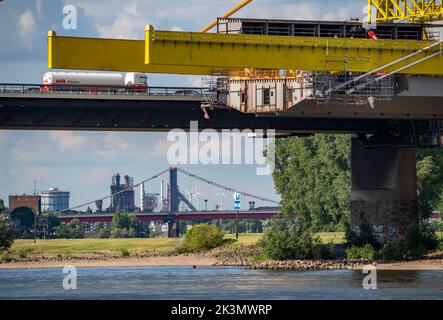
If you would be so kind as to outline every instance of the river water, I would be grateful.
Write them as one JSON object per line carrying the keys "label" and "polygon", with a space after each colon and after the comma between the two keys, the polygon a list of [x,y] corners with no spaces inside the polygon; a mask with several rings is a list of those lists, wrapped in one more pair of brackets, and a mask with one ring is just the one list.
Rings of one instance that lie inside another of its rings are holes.
{"label": "river water", "polygon": [[364,276],[362,272],[349,270],[337,271],[299,271],[281,272],[243,269],[239,267],[205,267],[194,269],[187,267],[154,267],[122,268],[77,268],[77,290],[67,290],[63,289],[63,279],[66,275],[59,269],[22,269],[0,270],[0,299],[152,299],[169,300],[173,299],[196,300],[242,300],[288,299],[292,300],[345,299],[443,299],[443,271],[377,271],[378,290],[365,290],[362,285]]}

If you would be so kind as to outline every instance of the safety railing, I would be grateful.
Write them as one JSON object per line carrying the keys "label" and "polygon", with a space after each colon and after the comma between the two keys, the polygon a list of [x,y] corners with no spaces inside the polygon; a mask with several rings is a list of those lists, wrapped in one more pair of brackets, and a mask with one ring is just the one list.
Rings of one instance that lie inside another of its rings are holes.
{"label": "safety railing", "polygon": [[0,83],[0,93],[27,94],[41,95],[64,94],[92,95],[133,96],[175,96],[198,97],[202,97],[205,88],[191,87],[143,87],[95,86],[77,86],[55,85],[23,84]]}

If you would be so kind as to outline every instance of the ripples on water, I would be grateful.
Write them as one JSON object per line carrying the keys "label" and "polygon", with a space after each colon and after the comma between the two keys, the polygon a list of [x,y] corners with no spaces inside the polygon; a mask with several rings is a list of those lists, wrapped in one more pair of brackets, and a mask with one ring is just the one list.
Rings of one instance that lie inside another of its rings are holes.
{"label": "ripples on water", "polygon": [[378,290],[364,290],[362,286],[363,274],[359,271],[344,270],[340,271],[306,271],[276,272],[230,267],[209,267],[193,269],[189,267],[145,267],[143,268],[78,268],[77,290],[64,290],[62,286],[63,274],[61,269],[50,269],[0,270],[0,299],[157,299],[166,300],[177,299],[228,300],[305,299],[309,300],[328,299],[443,299],[443,271],[378,271]]}

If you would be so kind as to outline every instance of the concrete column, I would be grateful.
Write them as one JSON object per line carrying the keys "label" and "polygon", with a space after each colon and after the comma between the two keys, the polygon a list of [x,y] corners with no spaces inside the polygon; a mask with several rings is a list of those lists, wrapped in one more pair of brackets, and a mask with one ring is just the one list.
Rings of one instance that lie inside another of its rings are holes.
{"label": "concrete column", "polygon": [[408,227],[417,223],[418,218],[417,205],[416,151],[414,148],[395,148],[391,147],[366,149],[362,140],[353,138],[352,145],[352,182],[351,205],[351,226],[357,233],[361,214],[370,223],[379,242],[383,243],[404,238]]}

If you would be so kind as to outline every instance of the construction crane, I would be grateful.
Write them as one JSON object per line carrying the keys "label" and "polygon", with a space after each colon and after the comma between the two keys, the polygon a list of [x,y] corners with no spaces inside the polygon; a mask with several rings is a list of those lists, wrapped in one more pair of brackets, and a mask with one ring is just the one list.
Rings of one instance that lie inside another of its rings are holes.
{"label": "construction crane", "polygon": [[[368,0],[368,9],[369,21],[381,22],[394,21],[406,21],[414,23],[420,23],[443,20],[443,11],[442,0]],[[374,8],[376,12],[373,12]]]}
{"label": "construction crane", "polygon": [[[443,20],[443,11],[442,0],[368,0],[368,22],[393,22],[404,21],[412,23],[426,23]],[[423,31],[423,35],[425,39],[434,40],[436,36],[425,28]]]}
{"label": "construction crane", "polygon": [[[242,2],[238,4],[238,5],[221,16],[221,18],[228,18],[246,6],[252,2],[254,0],[243,0]],[[218,19],[216,19],[204,28],[200,30],[200,32],[205,33],[209,31],[217,25]]]}

